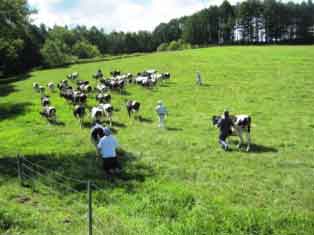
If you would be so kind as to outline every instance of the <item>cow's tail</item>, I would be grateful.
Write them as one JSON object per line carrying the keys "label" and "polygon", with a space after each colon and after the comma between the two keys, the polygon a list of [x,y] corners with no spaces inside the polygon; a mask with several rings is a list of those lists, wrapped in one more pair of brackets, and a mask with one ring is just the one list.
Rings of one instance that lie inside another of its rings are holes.
{"label": "cow's tail", "polygon": [[248,118],[248,133],[252,132],[251,131],[251,122],[252,120],[250,116]]}

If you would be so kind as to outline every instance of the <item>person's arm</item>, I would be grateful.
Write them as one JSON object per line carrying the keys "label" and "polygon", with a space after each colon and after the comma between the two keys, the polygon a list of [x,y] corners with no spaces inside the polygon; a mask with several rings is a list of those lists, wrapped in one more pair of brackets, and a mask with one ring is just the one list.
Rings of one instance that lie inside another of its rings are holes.
{"label": "person's arm", "polygon": [[97,145],[97,150],[100,150],[102,145],[102,141],[100,139],[99,142]]}

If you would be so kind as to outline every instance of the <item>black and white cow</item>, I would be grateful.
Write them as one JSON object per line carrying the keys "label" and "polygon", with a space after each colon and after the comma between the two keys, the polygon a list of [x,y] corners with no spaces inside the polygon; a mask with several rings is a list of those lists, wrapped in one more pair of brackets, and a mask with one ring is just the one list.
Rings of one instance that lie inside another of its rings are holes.
{"label": "black and white cow", "polygon": [[110,71],[110,75],[113,77],[115,77],[121,75],[121,72],[119,70],[115,70],[111,72]]}
{"label": "black and white cow", "polygon": [[52,92],[54,92],[55,88],[55,84],[53,82],[49,82],[47,85],[48,89]]}
{"label": "black and white cow", "polygon": [[[241,148],[243,144],[243,133],[247,134],[246,135],[246,139],[247,145],[246,151],[250,151],[251,139],[251,135],[250,137],[251,131],[251,124],[252,120],[250,116],[248,115],[230,115],[230,119],[232,120],[233,126],[230,131],[230,135],[234,135],[239,137],[240,141],[238,145],[238,148]],[[212,120],[213,125],[217,126],[218,122],[219,123],[222,118],[221,116],[214,116],[213,115]]]}
{"label": "black and white cow", "polygon": [[55,123],[56,121],[56,108],[52,106],[44,106],[42,111],[39,113],[43,116],[47,118],[49,122],[51,122]]}
{"label": "black and white cow", "polygon": [[79,77],[79,73],[78,72],[74,72],[68,75],[67,76],[68,79],[71,80],[75,80]]}
{"label": "black and white cow", "polygon": [[85,80],[77,80],[76,83],[78,86],[85,85],[89,85],[89,81]]}
{"label": "black and white cow", "polygon": [[91,116],[93,123],[99,123],[101,122],[104,115],[103,110],[102,108],[98,107],[93,107],[91,111]]}
{"label": "black and white cow", "polygon": [[67,80],[62,80],[61,82],[57,84],[58,89],[61,90],[69,88],[69,85]]}
{"label": "black and white cow", "polygon": [[80,124],[81,129],[82,127],[82,125],[84,117],[86,113],[84,105],[76,105],[74,108],[73,113],[74,117],[78,119]]}
{"label": "black and white cow", "polygon": [[111,101],[111,95],[107,93],[103,94],[105,93],[100,93],[96,96],[96,100],[100,102],[98,103],[110,103]]}
{"label": "black and white cow", "polygon": [[100,69],[93,75],[93,79],[94,77],[97,81],[97,79],[103,78],[103,74],[101,70]]}
{"label": "black and white cow", "polygon": [[133,100],[135,101],[129,100],[127,101],[126,102],[126,107],[128,114],[129,118],[131,117],[132,113],[138,113],[140,109],[141,104],[140,103],[140,102]]}
{"label": "black and white cow", "polygon": [[62,87],[64,88],[60,89],[60,97],[62,97],[66,99],[68,101],[72,101],[73,99],[74,92],[72,88],[68,87],[69,88]]}
{"label": "black and white cow", "polygon": [[142,80],[142,83],[141,84],[143,87],[152,88],[157,84],[157,79],[153,78],[149,76],[147,79]]}
{"label": "black and white cow", "polygon": [[166,80],[170,79],[171,76],[169,72],[165,72],[167,73],[162,73],[162,78]]}
{"label": "black and white cow", "polygon": [[131,73],[127,73],[126,75],[126,79],[128,83],[132,83],[133,79],[133,74]]}
{"label": "black and white cow", "polygon": [[39,84],[38,90],[41,96],[41,97],[45,96],[45,87],[40,85]]}
{"label": "black and white cow", "polygon": [[109,89],[110,88],[103,84],[97,84],[96,88],[96,92],[97,91],[101,93],[104,93],[108,91]]}
{"label": "black and white cow", "polygon": [[39,92],[39,83],[35,82],[33,84],[33,89],[37,92]]}
{"label": "black and white cow", "polygon": [[93,89],[89,84],[84,85],[86,84],[83,84],[79,86],[78,89],[79,90],[82,92],[86,93],[90,93],[94,90]]}
{"label": "black and white cow", "polygon": [[110,90],[119,90],[121,94],[122,93],[124,88],[125,82],[124,80],[118,79],[103,79],[102,78],[101,83],[105,85],[105,86],[110,88]]}
{"label": "black and white cow", "polygon": [[112,118],[113,110],[114,110],[112,105],[108,103],[104,103],[106,104],[100,104],[99,103],[98,108],[102,109],[102,111],[105,117],[108,119],[110,126],[112,126]]}
{"label": "black and white cow", "polygon": [[50,105],[50,101],[48,96],[45,96],[41,97],[41,104],[43,107],[48,106]]}
{"label": "black and white cow", "polygon": [[87,101],[87,95],[80,91],[74,91],[72,97],[70,97],[70,99],[74,105],[78,105],[85,104]]}

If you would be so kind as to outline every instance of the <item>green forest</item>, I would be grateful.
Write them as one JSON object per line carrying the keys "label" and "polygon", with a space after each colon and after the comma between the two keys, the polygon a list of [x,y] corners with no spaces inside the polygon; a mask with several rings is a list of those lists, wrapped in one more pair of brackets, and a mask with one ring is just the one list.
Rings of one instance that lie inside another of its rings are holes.
{"label": "green forest", "polygon": [[161,23],[153,31],[123,32],[106,32],[102,29],[94,27],[88,28],[84,26],[69,27],[65,26],[55,26],[50,28],[45,25],[36,25],[32,23],[31,15],[36,13],[36,9],[31,9],[26,0],[0,0],[0,78],[8,75],[22,73],[35,67],[52,67],[61,66],[80,59],[100,57],[107,55],[125,54],[129,53],[187,49],[217,45],[252,44],[314,44],[314,5],[311,0],[300,3],[289,2],[285,3],[273,0],[248,0],[232,6],[227,0],[219,6],[212,5],[192,15],[174,19],[167,23]]}

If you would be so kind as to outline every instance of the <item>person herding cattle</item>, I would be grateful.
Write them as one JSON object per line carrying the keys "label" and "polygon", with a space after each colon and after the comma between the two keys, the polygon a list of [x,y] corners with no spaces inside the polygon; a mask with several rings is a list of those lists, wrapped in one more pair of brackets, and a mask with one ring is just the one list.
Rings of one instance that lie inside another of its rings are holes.
{"label": "person herding cattle", "polygon": [[201,86],[203,84],[200,73],[201,72],[197,71],[196,76],[196,84]]}
{"label": "person herding cattle", "polygon": [[217,126],[218,127],[220,131],[219,136],[219,142],[223,149],[226,151],[230,148],[229,147],[226,141],[226,140],[230,134],[231,130],[231,129],[234,125],[232,121],[232,120],[229,115],[229,111],[227,110],[225,110],[223,114],[223,117],[218,121]]}
{"label": "person herding cattle", "polygon": [[220,129],[219,142],[226,151],[228,148],[228,146],[225,140],[228,136],[234,135],[239,137],[239,143],[237,147],[240,149],[243,146],[244,142],[243,134],[247,135],[246,136],[246,143],[247,141],[246,151],[250,151],[251,143],[251,126],[252,120],[251,116],[246,114],[236,115],[229,115],[228,111],[225,111],[223,117],[219,116],[213,116],[212,119],[213,125],[217,126]]}
{"label": "person herding cattle", "polygon": [[162,128],[166,125],[164,124],[165,118],[168,114],[168,112],[165,106],[164,106],[162,101],[158,101],[157,105],[155,109],[156,112],[159,118],[159,125],[157,125],[161,128]]}
{"label": "person herding cattle", "polygon": [[118,161],[117,156],[116,150],[118,147],[118,143],[116,139],[111,135],[111,131],[108,127],[104,127],[104,136],[100,139],[98,144],[97,147],[100,153],[103,163],[103,168],[106,173],[112,174],[116,172],[121,168]]}

